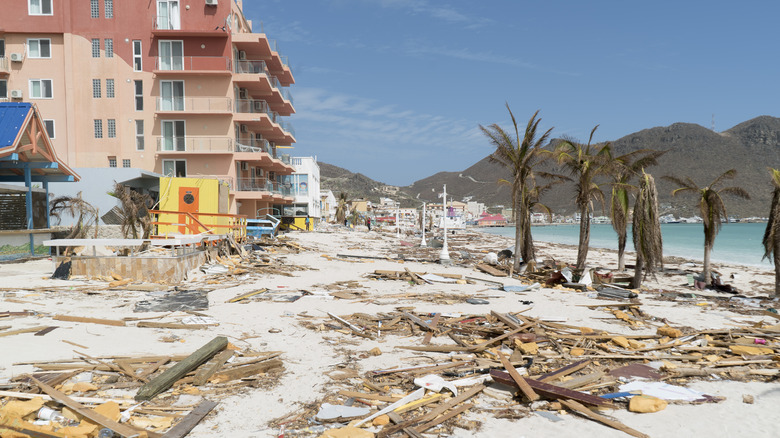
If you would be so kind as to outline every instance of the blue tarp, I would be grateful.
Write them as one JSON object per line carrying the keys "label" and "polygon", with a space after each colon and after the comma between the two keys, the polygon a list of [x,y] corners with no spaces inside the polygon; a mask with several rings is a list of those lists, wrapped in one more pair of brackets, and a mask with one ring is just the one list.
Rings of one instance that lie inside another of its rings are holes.
{"label": "blue tarp", "polygon": [[0,148],[14,146],[14,142],[18,136],[19,132],[24,126],[24,122],[31,108],[31,104],[23,102],[17,103],[5,102],[7,103],[0,103]]}

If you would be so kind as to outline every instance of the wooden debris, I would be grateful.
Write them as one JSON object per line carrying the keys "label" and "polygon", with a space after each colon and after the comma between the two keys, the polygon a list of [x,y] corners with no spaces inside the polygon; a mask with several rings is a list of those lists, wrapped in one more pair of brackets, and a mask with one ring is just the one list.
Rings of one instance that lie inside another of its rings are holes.
{"label": "wooden debris", "polygon": [[496,352],[502,364],[509,374],[517,386],[530,401],[534,401],[539,399],[539,395],[534,392],[534,391],[525,380],[517,371],[511,364],[507,358],[500,352]]}
{"label": "wooden debris", "polygon": [[633,429],[615,420],[613,420],[596,413],[574,400],[560,399],[559,402],[568,408],[585,416],[608,426],[624,432],[632,436],[639,438],[649,438],[649,435],[644,434]]}
{"label": "wooden debris", "polygon": [[208,413],[216,407],[218,403],[208,400],[204,400],[183,419],[172,428],[165,433],[161,438],[183,438],[199,423],[203,420]]}
{"label": "wooden debris", "polygon": [[52,319],[60,321],[90,323],[106,325],[115,326],[126,326],[125,321],[114,320],[93,318],[75,316],[65,315],[61,315],[57,314]]}

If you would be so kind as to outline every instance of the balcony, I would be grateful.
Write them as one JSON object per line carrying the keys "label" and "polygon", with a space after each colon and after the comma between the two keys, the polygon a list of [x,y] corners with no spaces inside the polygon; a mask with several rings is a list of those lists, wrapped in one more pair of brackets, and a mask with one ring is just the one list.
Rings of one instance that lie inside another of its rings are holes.
{"label": "balcony", "polygon": [[232,105],[232,99],[225,97],[188,97],[190,98],[178,97],[170,98],[156,97],[156,112],[161,113],[176,113],[185,112],[189,114],[232,114],[233,110]]}
{"label": "balcony", "polygon": [[248,152],[259,153],[263,152],[267,154],[272,158],[276,158],[276,152],[274,147],[272,147],[269,141],[262,138],[245,137],[243,138],[237,138],[235,142],[236,146],[236,152]]}
{"label": "balcony", "polygon": [[157,57],[155,60],[155,68],[152,72],[157,75],[172,74],[215,74],[230,75],[232,71],[232,59],[225,57],[193,56],[176,56],[168,58]]}
{"label": "balcony", "polygon": [[10,73],[9,64],[9,58],[8,58],[4,56],[0,56],[0,75],[4,74],[8,74]]}
{"label": "balcony", "polygon": [[288,183],[281,183],[263,178],[257,177],[259,178],[237,178],[237,183],[236,190],[240,192],[257,192],[269,194],[275,198],[279,198],[292,197],[292,189]]}
{"label": "balcony", "polygon": [[264,61],[260,60],[240,60],[235,62],[234,75],[234,82],[246,89],[253,95],[262,96],[275,110],[286,115],[294,113],[293,100],[292,94],[289,89],[283,87],[278,78],[270,73]]}
{"label": "balcony", "polygon": [[190,36],[222,38],[227,38],[229,34],[226,27],[224,31],[221,26],[216,26],[216,22],[213,26],[205,26],[205,29],[190,29],[186,28],[186,23],[181,23],[179,17],[174,17],[162,15],[155,18],[152,32],[154,36],[161,37],[186,37]]}
{"label": "balcony", "polygon": [[269,69],[275,73],[286,86],[295,83],[287,57],[279,54],[278,48],[275,40],[268,40],[264,34],[252,33],[236,33],[232,35],[232,41],[234,46],[248,57],[252,57],[256,59],[262,59],[266,61]]}
{"label": "balcony", "polygon": [[231,138],[225,137],[164,137],[160,136],[156,138],[157,142],[157,154],[166,155],[207,153],[216,154],[228,154],[233,153],[233,143]]}

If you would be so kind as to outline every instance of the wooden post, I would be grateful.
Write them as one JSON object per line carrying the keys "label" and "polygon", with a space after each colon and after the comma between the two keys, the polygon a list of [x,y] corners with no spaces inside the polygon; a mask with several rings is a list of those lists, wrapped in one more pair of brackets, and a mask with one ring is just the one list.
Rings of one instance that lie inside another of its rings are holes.
{"label": "wooden post", "polygon": [[135,397],[137,401],[149,400],[169,388],[178,380],[186,374],[201,365],[227,346],[228,342],[226,337],[221,336],[215,338],[206,344],[186,358],[164,372],[160,375],[141,387]]}

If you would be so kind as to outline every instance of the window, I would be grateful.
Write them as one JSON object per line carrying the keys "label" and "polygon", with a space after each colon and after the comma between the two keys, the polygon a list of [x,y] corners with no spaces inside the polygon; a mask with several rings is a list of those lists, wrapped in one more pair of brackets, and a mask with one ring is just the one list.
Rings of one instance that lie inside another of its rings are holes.
{"label": "window", "polygon": [[93,93],[93,98],[100,98],[102,97],[101,86],[101,80],[99,79],[93,79],[92,81]]}
{"label": "window", "polygon": [[[102,119],[94,119],[94,138],[98,139],[103,138],[103,134]],[[112,166],[115,167],[117,166]]]}
{"label": "window", "polygon": [[186,177],[186,160],[163,160],[163,174],[167,176],[182,177]]}
{"label": "window", "polygon": [[185,122],[182,120],[162,120],[162,150],[167,151],[185,151]]}
{"label": "window", "polygon": [[95,58],[99,58],[100,56],[100,39],[96,38],[91,39],[92,47],[92,57]]}
{"label": "window", "polygon": [[2,79],[4,80],[0,80],[0,99],[6,98],[8,97],[7,84],[7,80]]}
{"label": "window", "polygon": [[116,138],[116,120],[114,119],[108,119],[107,122],[107,131],[108,129],[107,136],[109,138]]}
{"label": "window", "polygon": [[115,96],[115,86],[114,79],[106,79],[106,97],[109,98],[114,98]]}
{"label": "window", "polygon": [[159,70],[183,70],[183,41],[162,40],[159,44]]}
{"label": "window", "polygon": [[50,120],[43,120],[44,125],[48,135],[50,139],[54,139],[55,137],[55,124],[54,120],[48,119]]}
{"label": "window", "polygon": [[180,30],[179,5],[179,0],[157,0],[157,29]]}
{"label": "window", "polygon": [[27,39],[28,51],[28,56],[31,58],[51,58],[51,43],[50,39]]}
{"label": "window", "polygon": [[134,71],[142,71],[142,44],[141,40],[133,40],[133,61]]}
{"label": "window", "polygon": [[99,7],[99,0],[90,0],[91,14],[91,18],[99,18],[100,14]]}
{"label": "window", "polygon": [[144,130],[144,120],[135,120],[135,130],[136,146],[136,150],[142,151],[145,149]]}
{"label": "window", "polygon": [[160,110],[165,111],[184,111],[184,81],[160,81],[161,95],[161,103]]}
{"label": "window", "polygon": [[28,7],[29,15],[52,15],[52,0],[28,0]]}
{"label": "window", "polygon": [[113,39],[109,38],[104,39],[104,43],[105,57],[107,58],[112,58],[114,54]]}
{"label": "window", "polygon": [[131,166],[131,160],[129,159],[123,159],[122,161],[124,169],[125,168],[130,168]]}
{"label": "window", "polygon": [[109,165],[109,167],[114,168],[118,167],[117,166],[117,161],[116,157],[108,157]]}
{"label": "window", "polygon": [[50,99],[53,97],[52,84],[52,79],[29,79],[30,97],[40,99]]}
{"label": "window", "polygon": [[0,58],[3,57],[5,57],[5,43],[4,39],[0,39]]}
{"label": "window", "polygon": [[143,80],[134,80],[135,92],[135,111],[143,111]]}
{"label": "window", "polygon": [[113,8],[113,0],[105,0],[104,2],[105,18],[113,18],[113,13],[114,15]]}

